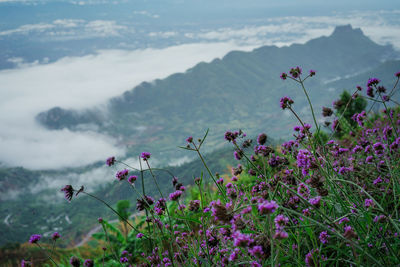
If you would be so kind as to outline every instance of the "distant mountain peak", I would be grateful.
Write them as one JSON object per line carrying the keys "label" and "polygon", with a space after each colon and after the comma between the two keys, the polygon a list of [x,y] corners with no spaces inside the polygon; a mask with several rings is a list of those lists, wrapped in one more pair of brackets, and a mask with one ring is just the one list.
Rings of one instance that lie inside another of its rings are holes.
{"label": "distant mountain peak", "polygon": [[364,34],[360,28],[354,28],[349,24],[346,25],[336,26],[334,32],[333,30],[332,36],[340,36],[353,35],[357,34],[360,35],[364,35]]}

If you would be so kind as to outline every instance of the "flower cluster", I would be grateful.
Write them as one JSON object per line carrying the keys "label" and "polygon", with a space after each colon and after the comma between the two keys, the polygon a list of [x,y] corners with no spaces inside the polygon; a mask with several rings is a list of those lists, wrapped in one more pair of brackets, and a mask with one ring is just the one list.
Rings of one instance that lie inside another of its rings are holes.
{"label": "flower cluster", "polygon": [[[294,138],[285,142],[280,146],[273,146],[265,133],[254,136],[254,140],[248,139],[242,131],[227,131],[223,137],[233,145],[233,157],[240,162],[230,167],[230,173],[221,175],[212,173],[202,157],[206,173],[199,173],[193,184],[187,186],[171,173],[172,188],[158,188],[157,201],[143,191],[138,193],[136,207],[138,211],[143,211],[135,221],[139,222],[125,240],[122,236],[116,235],[110,240],[120,240],[118,250],[110,251],[105,259],[114,264],[145,266],[185,266],[189,265],[232,266],[288,266],[367,265],[398,265],[397,252],[400,247],[400,233],[397,229],[399,218],[394,208],[398,206],[398,177],[400,162],[400,108],[389,108],[372,116],[363,110],[352,109],[362,93],[362,87],[357,87],[357,93],[333,102],[335,113],[330,107],[323,107],[322,114],[325,118],[334,115],[331,131],[325,134],[315,118],[315,129],[295,114],[300,126],[294,126]],[[303,85],[307,78],[315,75],[317,71],[311,70],[303,80],[301,67],[290,68],[289,74],[282,73],[280,78],[292,80]],[[380,95],[386,92],[379,79],[372,78],[367,81],[367,95]],[[138,180],[136,175],[127,176],[129,172],[126,168],[116,174],[118,180],[126,179],[132,184]],[[281,109],[289,109],[294,102],[287,96],[280,100]],[[72,199],[74,190],[70,184],[62,189],[68,201]],[[187,146],[201,155],[191,136],[186,139]],[[71,258],[71,266],[80,266],[81,262],[78,258]],[[34,234],[29,242],[37,243],[42,236]],[[150,158],[150,153],[144,151],[140,157],[146,161]],[[94,261],[86,260],[84,266],[93,266]],[[116,161],[110,158],[106,164],[112,166]],[[103,226],[109,226],[103,219],[99,220]],[[395,74],[400,80],[400,72]]]}

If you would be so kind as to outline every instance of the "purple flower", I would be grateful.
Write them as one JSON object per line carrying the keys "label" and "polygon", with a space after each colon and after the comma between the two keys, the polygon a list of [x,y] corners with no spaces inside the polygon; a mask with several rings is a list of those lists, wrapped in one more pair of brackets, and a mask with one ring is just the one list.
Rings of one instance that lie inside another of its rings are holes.
{"label": "purple flower", "polygon": [[333,114],[333,110],[330,108],[326,107],[322,107],[322,113],[323,117],[329,117]]}
{"label": "purple flower", "polygon": [[174,201],[178,200],[181,196],[183,192],[179,190],[178,190],[174,192],[169,195],[169,199],[173,201]]}
{"label": "purple flower", "polygon": [[364,206],[367,208],[371,207],[371,205],[372,207],[374,203],[372,199],[365,199]]}
{"label": "purple flower", "polygon": [[310,209],[308,208],[304,209],[303,208],[302,212],[304,215],[308,217],[311,216]]}
{"label": "purple flower", "polygon": [[367,83],[367,85],[368,87],[379,84],[380,80],[376,78],[370,78]]}
{"label": "purple flower", "polygon": [[298,66],[294,68],[291,68],[289,72],[294,79],[295,77],[295,79],[299,77],[302,73],[302,69]]}
{"label": "purple flower", "polygon": [[191,136],[189,136],[186,140],[187,143],[192,143],[193,141],[193,137]]}
{"label": "purple flower", "polygon": [[64,194],[64,195],[66,199],[70,202],[72,199],[74,190],[72,186],[70,185],[66,185],[65,187],[60,190],[65,193]]}
{"label": "purple flower", "polygon": [[56,241],[58,239],[61,237],[59,233],[58,232],[54,232],[52,235],[52,240]]}
{"label": "purple flower", "polygon": [[94,261],[91,259],[86,259],[84,262],[84,266],[87,267],[93,267],[94,265]]}
{"label": "purple flower", "polygon": [[129,261],[127,257],[121,257],[120,260],[121,263],[127,263]]}
{"label": "purple flower", "polygon": [[229,258],[230,261],[236,261],[234,260],[238,259],[239,254],[240,250],[237,248],[236,247],[230,255]]}
{"label": "purple flower", "polygon": [[365,162],[368,163],[372,163],[373,161],[373,157],[371,156],[367,156]]}
{"label": "purple flower", "polygon": [[254,246],[253,248],[249,248],[248,250],[251,255],[257,257],[261,258],[262,257],[264,253],[262,247],[260,246]]}
{"label": "purple flower", "polygon": [[31,265],[32,267],[31,262],[23,260],[21,262],[21,267],[31,267]]}
{"label": "purple flower", "polygon": [[300,149],[298,152],[296,159],[297,159],[297,165],[300,169],[301,168],[303,176],[304,176],[308,175],[310,167],[311,167],[312,160],[312,156],[310,152],[309,151],[304,149]]}
{"label": "purple flower", "polygon": [[315,261],[316,255],[313,254],[319,254],[319,250],[317,249],[313,249],[308,253],[307,254],[305,258],[305,261],[306,265],[310,267],[319,266],[318,261]]}
{"label": "purple flower", "polygon": [[234,132],[227,131],[224,136],[225,139],[230,142],[235,142],[235,141],[239,134],[238,132],[232,133]]}
{"label": "purple flower", "polygon": [[396,72],[395,75],[397,78],[400,78],[400,71],[398,72]]}
{"label": "purple flower", "polygon": [[258,207],[259,214],[261,215],[274,213],[277,208],[279,207],[277,203],[276,202],[272,200],[273,201],[265,201],[259,204]]}
{"label": "purple flower", "polygon": [[357,87],[356,85],[356,87],[358,91],[362,91],[362,87],[358,85]]}
{"label": "purple flower", "polygon": [[321,232],[319,236],[319,240],[320,240],[322,244],[327,244],[328,242],[328,238],[330,237],[327,232],[328,231],[325,231]]}
{"label": "purple flower", "polygon": [[257,140],[258,144],[260,145],[264,145],[266,143],[267,139],[267,135],[264,133],[262,133],[258,135]]}
{"label": "purple flower", "polygon": [[280,77],[282,80],[286,80],[287,76],[287,74],[283,72],[284,73],[281,73]]}
{"label": "purple flower", "polygon": [[279,230],[275,233],[274,238],[275,239],[276,239],[280,240],[288,238],[288,233],[282,230]]}
{"label": "purple flower", "polygon": [[335,131],[340,132],[341,129],[339,125],[339,121],[340,120],[336,119],[332,122],[332,127],[331,125],[332,131]]}
{"label": "purple flower", "polygon": [[145,235],[142,233],[138,233],[136,237],[140,239],[141,238]]}
{"label": "purple flower", "polygon": [[351,226],[348,225],[344,227],[344,232],[343,236],[349,239],[356,238],[357,238],[357,234],[354,231]]}
{"label": "purple flower", "polygon": [[309,73],[310,77],[314,76],[316,73],[316,71],[314,70],[310,70]]}
{"label": "purple flower", "polygon": [[281,229],[286,225],[288,224],[289,220],[290,219],[285,216],[281,214],[280,214],[276,216],[274,220],[275,224],[275,226],[277,229]]}
{"label": "purple flower", "polygon": [[232,234],[233,240],[234,246],[239,247],[245,247],[250,246],[248,245],[254,241],[254,240],[250,238],[250,236],[246,234],[243,234],[238,231],[237,231]]}
{"label": "purple flower", "polygon": [[317,208],[321,207],[320,206],[321,196],[317,196],[317,197],[309,199],[309,203]]}
{"label": "purple flower", "polygon": [[38,240],[39,242],[42,236],[39,234],[34,234],[30,237],[29,242],[29,243],[34,244],[38,242]]}
{"label": "purple flower", "polygon": [[373,220],[375,222],[379,222],[380,223],[385,221],[386,220],[386,216],[384,215],[380,215],[376,216]]}
{"label": "purple flower", "polygon": [[120,181],[124,180],[127,176],[129,172],[127,169],[123,169],[125,170],[118,171],[116,174],[116,178]]}
{"label": "purple flower", "polygon": [[146,195],[142,198],[138,199],[137,200],[136,206],[139,211],[143,210],[147,208],[154,203],[154,199],[151,197]]}
{"label": "purple flower", "polygon": [[381,177],[376,177],[378,178],[374,180],[373,183],[375,185],[382,182],[383,180],[382,181]]}
{"label": "purple flower", "polygon": [[276,167],[282,162],[280,157],[279,156],[275,156],[274,153],[269,160],[268,162],[269,166],[274,167]]}
{"label": "purple flower", "polygon": [[256,172],[254,169],[249,169],[248,172],[249,175],[256,176],[257,173]]}
{"label": "purple flower", "polygon": [[337,172],[342,175],[343,175],[350,172],[351,170],[351,168],[347,167],[340,167],[339,171]]}
{"label": "purple flower", "polygon": [[74,256],[73,255],[70,259],[70,264],[74,267],[78,267],[82,264],[81,263],[80,259]]}
{"label": "purple flower", "polygon": [[151,154],[152,153],[146,152],[142,152],[141,154],[141,158],[146,161],[150,158]]}
{"label": "purple flower", "polygon": [[375,152],[375,154],[379,156],[383,154],[383,151],[385,147],[384,146],[381,142],[378,142],[374,144],[373,147],[373,148]]}
{"label": "purple flower", "polygon": [[115,160],[116,161],[114,156],[107,158],[106,163],[107,166],[111,166],[115,164]]}
{"label": "purple flower", "polygon": [[352,153],[354,154],[358,152],[362,151],[362,147],[358,145],[357,145],[352,149]]}
{"label": "purple flower", "polygon": [[135,175],[133,175],[128,178],[128,182],[132,184],[137,180],[137,176]]}
{"label": "purple flower", "polygon": [[239,150],[240,151],[235,150],[234,153],[234,158],[237,160],[241,160],[242,159],[243,151]]}
{"label": "purple flower", "polygon": [[372,98],[374,98],[375,94],[374,96],[373,88],[371,87],[367,87],[367,95]]}
{"label": "purple flower", "polygon": [[99,216],[98,221],[100,224],[103,223],[103,219],[104,218],[100,217]]}
{"label": "purple flower", "polygon": [[309,187],[305,184],[304,183],[300,183],[298,186],[297,191],[298,194],[302,196],[302,197],[307,199],[309,197],[310,191]]}
{"label": "purple flower", "polygon": [[260,154],[265,157],[266,157],[272,152],[274,151],[269,147],[264,145],[259,145],[254,147],[254,152],[256,155],[260,155]]}
{"label": "purple flower", "polygon": [[388,95],[384,95],[383,94],[382,99],[384,102],[388,102],[390,100],[390,96]]}
{"label": "purple flower", "polygon": [[338,223],[341,224],[345,222],[349,222],[349,219],[347,217],[343,217],[345,218],[340,219]]}
{"label": "purple flower", "polygon": [[286,96],[284,97],[282,97],[280,101],[280,106],[283,110],[287,108],[290,108],[291,106],[294,102],[292,99]]}

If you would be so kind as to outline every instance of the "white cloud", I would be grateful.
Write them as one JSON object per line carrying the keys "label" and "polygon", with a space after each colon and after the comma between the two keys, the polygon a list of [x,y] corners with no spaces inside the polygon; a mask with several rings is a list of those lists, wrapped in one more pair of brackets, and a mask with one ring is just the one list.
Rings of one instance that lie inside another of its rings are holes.
{"label": "white cloud", "polygon": [[85,26],[85,30],[88,32],[94,32],[95,37],[96,36],[102,36],[106,37],[111,36],[118,36],[120,31],[120,30],[124,30],[128,28],[125,26],[119,25],[114,21],[95,20],[90,22]]}
{"label": "white cloud", "polygon": [[98,37],[108,37],[119,36],[123,33],[130,33],[134,32],[133,27],[129,28],[123,25],[119,25],[116,21],[110,20],[99,20],[87,21],[80,19],[57,19],[50,23],[26,24],[14,29],[4,30],[6,31],[0,31],[0,36],[5,36],[17,34],[27,35],[32,33],[41,34],[44,36],[57,37],[61,40],[72,39],[78,39]]}
{"label": "white cloud", "polygon": [[93,132],[89,130],[77,133],[68,130],[56,131],[48,131],[39,126],[34,120],[34,116],[40,112],[56,106],[81,109],[103,104],[111,97],[117,96],[144,81],[151,81],[157,78],[164,78],[171,74],[184,71],[201,61],[210,61],[215,58],[224,56],[228,52],[235,49],[249,50],[255,47],[240,47],[231,43],[210,43],[206,44],[192,44],[176,46],[163,49],[150,49],[129,51],[119,50],[99,51],[98,55],[90,55],[82,57],[67,57],[50,64],[22,65],[17,69],[0,71],[0,124],[4,126],[0,127],[0,161],[13,166],[22,166],[33,169],[40,169],[81,166],[99,160],[103,160],[110,155],[123,155],[124,150],[116,146],[116,142],[110,138]]}
{"label": "white cloud", "polygon": [[133,14],[136,15],[140,15],[153,18],[158,19],[160,16],[157,14],[153,14],[147,11],[143,10],[139,11],[133,11]]}
{"label": "white cloud", "polygon": [[178,32],[172,31],[167,31],[165,32],[151,32],[147,35],[150,37],[167,38],[174,37],[178,35]]}
{"label": "white cloud", "polygon": [[[82,109],[104,104],[111,97],[117,96],[143,81],[151,81],[157,78],[161,79],[176,72],[182,72],[201,61],[210,61],[216,57],[221,57],[233,49],[249,50],[258,46],[268,44],[281,46],[294,43],[303,43],[313,38],[331,34],[335,25],[351,24],[355,27],[361,27],[363,31],[375,41],[382,43],[390,42],[400,48],[399,10],[387,12],[355,12],[330,16],[269,18],[257,26],[247,26],[239,28],[223,28],[200,32],[188,33],[184,36],[197,40],[217,41],[220,43],[187,44],[161,49],[149,49],[129,51],[123,50],[108,50],[100,51],[96,54],[77,58],[67,57],[50,64],[26,64],[18,58],[9,59],[19,65],[18,69],[0,71],[0,122],[2,126],[0,130],[0,161],[10,165],[20,165],[35,169],[81,166],[117,153],[123,154],[123,149],[117,147],[115,141],[106,136],[96,134],[90,129],[77,133],[66,130],[60,131],[47,131],[35,123],[34,116],[44,110],[57,106]],[[54,27],[68,29],[84,25],[88,31],[111,35],[126,29],[112,21],[57,20],[50,24],[38,24],[21,26],[18,31],[23,32]],[[154,32],[154,35],[174,36],[175,32],[167,33]]]}
{"label": "white cloud", "polygon": [[58,20],[54,20],[53,23],[55,25],[66,28],[72,28],[77,27],[86,22],[84,21],[86,20],[78,19],[56,19]]}
{"label": "white cloud", "polygon": [[303,17],[295,16],[271,18],[259,23],[262,25],[254,25],[238,27],[227,27],[199,32],[195,33],[191,32],[185,33],[185,37],[193,39],[202,39],[214,41],[230,41],[242,44],[275,45],[280,46],[289,45],[293,43],[304,43],[309,40],[323,35],[328,36],[337,25],[351,24],[355,28],[362,28],[365,34],[374,41],[381,44],[392,43],[396,48],[400,49],[400,27],[398,26],[400,22],[399,10],[391,11],[379,11],[359,12],[357,11],[337,14],[330,16],[313,16]]}
{"label": "white cloud", "polygon": [[0,32],[0,36],[4,35],[19,34],[27,34],[33,31],[38,32],[43,32],[47,30],[52,29],[56,26],[52,24],[43,23],[39,23],[37,24],[29,24],[23,25],[15,29],[8,30]]}

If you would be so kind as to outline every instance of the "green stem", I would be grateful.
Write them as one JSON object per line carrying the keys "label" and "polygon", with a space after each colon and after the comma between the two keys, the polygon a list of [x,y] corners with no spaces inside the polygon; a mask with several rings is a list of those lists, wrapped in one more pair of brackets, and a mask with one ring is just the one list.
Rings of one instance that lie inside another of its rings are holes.
{"label": "green stem", "polygon": [[120,218],[125,222],[133,229],[137,232],[139,232],[137,228],[136,228],[125,218],[121,215],[113,208],[107,203],[101,199],[91,194],[86,192],[87,191],[82,191],[82,193],[87,195],[101,202],[114,212]]}
{"label": "green stem", "polygon": [[[144,178],[142,164],[140,157],[141,156],[139,156],[140,172],[142,188],[143,195],[144,197],[145,195],[145,193]],[[148,237],[148,238],[150,245],[151,251],[153,250],[153,246],[152,241],[150,237]],[[147,223],[149,236],[151,235],[150,232],[150,223],[146,220]],[[148,210],[146,209],[145,208],[146,218],[147,220],[148,214]],[[143,197],[143,200],[147,202],[147,200]],[[131,185],[134,189],[136,192],[136,188],[135,188]]]}
{"label": "green stem", "polygon": [[212,173],[208,167],[198,148],[194,142],[193,144],[195,148],[195,151],[198,153],[199,157],[200,158],[202,162],[209,174],[212,179],[220,192],[225,201],[227,201],[226,195],[225,194],[215,179],[214,175]]}
{"label": "green stem", "polygon": [[45,249],[41,247],[39,243],[36,243],[36,244],[46,255],[57,267],[59,266],[50,256]]}
{"label": "green stem", "polygon": [[381,93],[379,93],[379,95],[382,101],[386,111],[388,117],[392,125],[393,129],[393,130],[395,133],[397,138],[399,137],[396,127],[396,126],[393,121],[390,115],[389,110],[387,107],[386,103],[383,100]]}
{"label": "green stem", "polygon": [[103,231],[105,232],[106,237],[109,248],[113,254],[117,262],[122,266],[121,262],[119,261],[118,256],[116,252],[111,244],[108,233],[104,225],[102,224]]}
{"label": "green stem", "polygon": [[317,131],[317,136],[319,132],[319,127],[317,123],[316,118],[312,104],[308,94],[304,86],[304,81],[301,81],[300,79],[300,83],[305,94],[311,110],[313,118]]}
{"label": "green stem", "polygon": [[[147,165],[151,175],[153,179],[160,194],[160,196],[166,200],[163,195],[156,179],[154,174],[153,173],[149,164],[148,160],[145,160],[145,161]],[[172,224],[171,217],[169,212],[168,207],[166,207],[166,211],[168,216],[168,219],[170,227],[169,228],[172,236]],[[175,266],[173,257],[170,246],[172,245],[170,243],[168,247],[168,252],[171,260],[172,266]]]}

